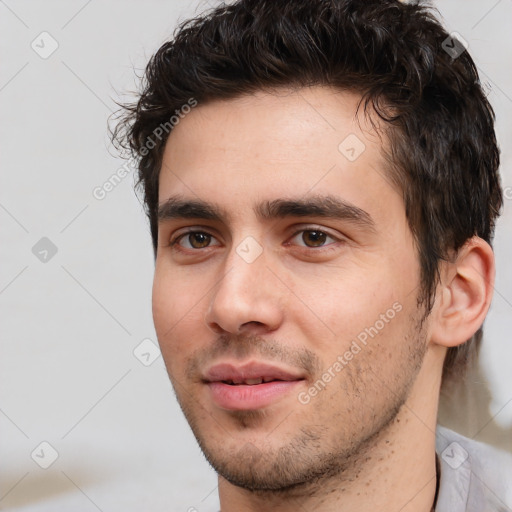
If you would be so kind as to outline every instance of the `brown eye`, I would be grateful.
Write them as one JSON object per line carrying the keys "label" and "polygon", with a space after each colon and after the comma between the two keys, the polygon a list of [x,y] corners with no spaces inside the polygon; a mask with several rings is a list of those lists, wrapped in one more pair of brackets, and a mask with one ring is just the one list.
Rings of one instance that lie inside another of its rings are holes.
{"label": "brown eye", "polygon": [[307,246],[312,247],[317,247],[322,246],[325,242],[327,238],[327,234],[321,231],[315,230],[307,230],[303,232],[302,239]]}
{"label": "brown eye", "polygon": [[208,246],[211,241],[211,235],[201,232],[196,232],[188,234],[187,238],[192,248],[198,249],[203,248]]}
{"label": "brown eye", "polygon": [[318,249],[318,251],[331,248],[332,249],[337,242],[341,242],[341,239],[321,229],[312,226],[312,227],[296,231],[290,241],[292,244],[304,249]]}
{"label": "brown eye", "polygon": [[220,245],[215,237],[207,232],[191,230],[179,236],[170,243],[171,246],[178,250],[182,249],[189,250],[197,250]]}

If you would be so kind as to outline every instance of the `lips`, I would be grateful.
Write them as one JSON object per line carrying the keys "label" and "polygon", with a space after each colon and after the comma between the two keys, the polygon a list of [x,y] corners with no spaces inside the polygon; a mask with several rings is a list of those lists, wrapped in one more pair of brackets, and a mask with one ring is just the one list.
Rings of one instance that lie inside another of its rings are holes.
{"label": "lips", "polygon": [[210,397],[216,405],[223,409],[230,410],[251,410],[263,408],[285,397],[304,380],[304,376],[296,372],[268,364],[252,362],[244,365],[238,365],[227,363],[217,364],[208,369],[204,376],[204,381],[210,392]]}
{"label": "lips", "polygon": [[257,385],[263,382],[269,382],[277,380],[282,381],[291,381],[300,380],[304,378],[301,374],[268,364],[252,362],[241,365],[236,365],[228,363],[217,364],[211,367],[205,374],[205,381],[210,382],[223,382],[235,385],[245,384],[250,385]]}

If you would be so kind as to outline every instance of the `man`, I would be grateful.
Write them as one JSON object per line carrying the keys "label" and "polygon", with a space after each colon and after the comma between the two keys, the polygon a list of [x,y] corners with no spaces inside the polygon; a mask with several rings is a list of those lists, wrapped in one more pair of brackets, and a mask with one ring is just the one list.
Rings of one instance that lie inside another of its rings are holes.
{"label": "man", "polygon": [[144,90],[117,130],[139,160],[139,176],[153,238],[156,260],[153,300],[154,322],[165,363],[179,403],[205,455],[218,474],[221,511],[466,511],[511,510],[512,457],[441,428],[436,430],[439,390],[461,376],[476,350],[492,296],[495,266],[490,242],[502,201],[493,113],[480,86],[474,63],[462,44],[448,34],[425,7],[388,0],[317,0],[289,1],[242,0],[182,24],[174,40],[163,45],[148,63]]}

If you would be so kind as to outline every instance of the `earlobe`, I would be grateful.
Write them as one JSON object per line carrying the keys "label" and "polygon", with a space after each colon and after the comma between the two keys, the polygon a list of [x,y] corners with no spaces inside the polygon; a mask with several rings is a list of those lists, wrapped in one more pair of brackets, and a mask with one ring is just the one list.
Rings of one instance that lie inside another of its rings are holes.
{"label": "earlobe", "polygon": [[454,347],[462,344],[472,337],[482,324],[488,312],[494,288],[495,264],[493,251],[489,244],[482,239],[475,236],[468,240],[458,252],[454,261],[442,263],[441,279],[436,296],[436,306],[433,321],[431,325],[431,343],[447,347]]}

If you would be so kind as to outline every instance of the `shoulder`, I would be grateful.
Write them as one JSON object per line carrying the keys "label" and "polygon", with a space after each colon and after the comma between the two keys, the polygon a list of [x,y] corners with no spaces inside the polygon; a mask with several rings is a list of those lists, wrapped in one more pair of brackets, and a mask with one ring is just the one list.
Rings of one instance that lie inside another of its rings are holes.
{"label": "shoulder", "polygon": [[438,426],[436,434],[436,451],[439,457],[441,468],[438,502],[435,512],[476,512],[487,511],[506,512],[512,508],[512,454],[505,452],[486,444],[465,437],[444,427]]}

